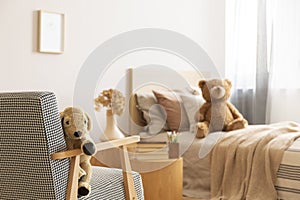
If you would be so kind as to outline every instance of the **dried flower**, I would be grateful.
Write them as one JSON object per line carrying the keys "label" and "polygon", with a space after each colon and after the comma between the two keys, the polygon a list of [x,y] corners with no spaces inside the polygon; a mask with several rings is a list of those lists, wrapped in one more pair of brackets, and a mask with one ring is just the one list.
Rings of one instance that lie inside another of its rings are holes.
{"label": "dried flower", "polygon": [[101,107],[107,107],[108,109],[112,109],[113,114],[121,115],[123,113],[125,104],[125,98],[121,92],[115,89],[110,89],[108,90],[103,90],[98,97],[94,99],[95,106],[95,110],[98,111],[99,111]]}

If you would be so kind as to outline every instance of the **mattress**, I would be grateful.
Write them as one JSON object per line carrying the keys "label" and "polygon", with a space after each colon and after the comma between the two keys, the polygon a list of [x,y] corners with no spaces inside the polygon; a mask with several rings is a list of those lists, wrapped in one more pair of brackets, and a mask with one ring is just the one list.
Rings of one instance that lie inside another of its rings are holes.
{"label": "mattress", "polygon": [[[180,154],[183,158],[183,195],[189,197],[205,199],[210,199],[210,151],[213,147],[213,146],[224,133],[225,132],[218,132],[210,134],[209,137],[202,139],[195,138],[193,133],[189,132],[179,132]],[[300,199],[300,139],[298,139],[284,153],[277,176],[275,187],[278,193],[278,199],[296,200]],[[161,133],[157,135],[149,137],[145,137],[146,133],[141,133],[142,140],[147,141],[167,141],[167,133]]]}
{"label": "mattress", "polygon": [[300,199],[300,139],[297,139],[290,148],[286,151],[285,152],[277,174],[277,181],[275,186],[278,193],[279,198],[281,199],[296,200]]}

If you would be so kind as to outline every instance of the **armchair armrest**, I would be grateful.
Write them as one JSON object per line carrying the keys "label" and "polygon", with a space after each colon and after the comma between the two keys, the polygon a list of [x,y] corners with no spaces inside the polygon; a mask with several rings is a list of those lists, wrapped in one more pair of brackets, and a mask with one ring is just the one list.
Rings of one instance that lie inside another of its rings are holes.
{"label": "armchair armrest", "polygon": [[[114,148],[127,145],[129,144],[136,143],[140,141],[140,137],[138,136],[129,136],[131,137],[127,137],[119,139],[109,141],[105,142],[101,142],[96,144],[96,151],[102,151],[107,149]],[[69,150],[61,152],[53,153],[50,157],[54,160],[58,160],[72,157],[83,154],[84,153],[80,150],[82,149],[72,149],[74,150]]]}
{"label": "armchair armrest", "polygon": [[54,153],[51,155],[52,160],[60,160],[62,159],[74,157],[79,155],[83,154],[82,150],[80,149],[74,149],[72,150],[68,150],[60,152]]}
{"label": "armchair armrest", "polygon": [[105,142],[101,142],[96,144],[97,151],[102,151],[107,149],[114,148],[122,146],[125,146],[129,144],[136,143],[140,141],[140,136],[129,136],[131,137],[127,137],[119,139],[109,141]]}

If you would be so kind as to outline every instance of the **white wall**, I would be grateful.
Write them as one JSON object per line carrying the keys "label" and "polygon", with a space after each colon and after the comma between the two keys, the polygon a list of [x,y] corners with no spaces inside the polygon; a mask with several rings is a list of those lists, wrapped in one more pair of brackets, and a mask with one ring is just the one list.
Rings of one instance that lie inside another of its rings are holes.
{"label": "white wall", "polygon": [[[90,53],[103,42],[112,37],[123,32],[141,28],[159,28],[172,30],[185,35],[199,44],[210,56],[222,75],[224,74],[225,18],[225,0],[191,0],[187,1],[177,0],[153,0],[149,1],[133,0],[111,0],[107,1],[99,0],[0,0],[0,91],[41,90],[47,90],[54,91],[58,98],[60,109],[72,104],[73,91],[76,78],[81,66]],[[37,20],[36,11],[40,9],[64,13],[66,21],[65,44],[65,52],[60,55],[36,53]]]}

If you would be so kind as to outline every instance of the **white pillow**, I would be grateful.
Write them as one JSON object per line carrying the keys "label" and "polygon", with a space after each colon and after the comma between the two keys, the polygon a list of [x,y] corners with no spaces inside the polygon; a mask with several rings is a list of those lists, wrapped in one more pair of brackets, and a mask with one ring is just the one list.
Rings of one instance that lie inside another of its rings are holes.
{"label": "white pillow", "polygon": [[201,106],[202,106],[204,102],[203,98],[201,94],[197,95],[195,95],[183,93],[183,94],[180,95],[183,103],[183,105],[187,114],[190,126],[190,132],[194,133],[195,132],[196,124],[199,120],[199,110]]}

